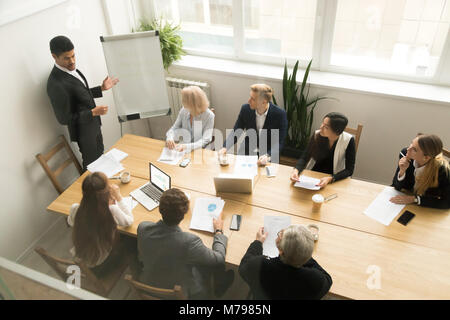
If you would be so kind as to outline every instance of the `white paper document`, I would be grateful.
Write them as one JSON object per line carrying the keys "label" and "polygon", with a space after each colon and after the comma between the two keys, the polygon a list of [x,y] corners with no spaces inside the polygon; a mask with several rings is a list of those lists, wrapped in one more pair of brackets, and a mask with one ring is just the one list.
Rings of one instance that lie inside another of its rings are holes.
{"label": "white paper document", "polygon": [[257,163],[258,157],[256,156],[249,156],[237,155],[235,158],[234,174],[238,175],[247,176],[256,176],[258,172],[258,168]]}
{"label": "white paper document", "polygon": [[116,161],[119,162],[120,162],[128,156],[128,154],[122,151],[115,148],[114,148],[105,154],[111,154]]}
{"label": "white paper document", "polygon": [[123,199],[125,202],[130,211],[132,211],[137,205],[139,203],[130,196],[126,197],[123,197]]}
{"label": "white paper document", "polygon": [[320,182],[320,179],[318,179],[303,175],[300,175],[299,180],[294,185],[294,186],[311,190],[320,190],[320,187],[315,185]]}
{"label": "white paper document", "polygon": [[184,152],[179,152],[174,149],[171,150],[166,147],[164,147],[160,156],[158,160],[157,161],[168,164],[173,165],[177,165],[184,155]]}
{"label": "white paper document", "polygon": [[387,226],[392,222],[392,221],[400,212],[405,206],[404,204],[396,204],[389,201],[392,197],[399,195],[405,195],[401,192],[396,190],[392,187],[385,187],[383,191],[373,200],[369,207],[365,209],[364,214],[377,221]]}
{"label": "white paper document", "polygon": [[225,204],[225,201],[218,197],[209,197],[205,198],[196,198],[195,205],[193,211],[190,225],[190,229],[208,231],[212,233],[214,232],[213,225],[213,219],[218,217],[222,211]]}
{"label": "white paper document", "polygon": [[112,154],[108,153],[104,154],[99,158],[95,161],[88,165],[87,169],[91,172],[102,172],[109,178],[110,178],[116,174],[124,169],[120,162],[119,162],[114,158]]}
{"label": "white paper document", "polygon": [[264,231],[268,233],[266,240],[263,243],[263,255],[271,257],[276,257],[280,254],[276,246],[276,242],[277,234],[279,231],[288,227],[291,225],[291,217],[287,216],[264,216]]}

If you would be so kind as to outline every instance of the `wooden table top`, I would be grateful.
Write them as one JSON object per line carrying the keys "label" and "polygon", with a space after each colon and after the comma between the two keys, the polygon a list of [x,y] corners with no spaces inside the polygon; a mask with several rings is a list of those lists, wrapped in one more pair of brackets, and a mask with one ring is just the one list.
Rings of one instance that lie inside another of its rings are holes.
{"label": "wooden table top", "polygon": [[[218,195],[226,201],[223,213],[225,235],[229,236],[226,261],[237,266],[260,228],[264,223],[264,215],[289,215],[293,224],[305,224],[314,223],[320,226],[320,238],[316,245],[313,256],[333,278],[332,293],[353,299],[450,299],[450,210],[439,210],[409,205],[404,208],[416,213],[416,217],[406,227],[394,221],[389,226],[385,226],[364,215],[363,212],[385,186],[352,179],[347,179],[334,183],[319,191],[312,191],[294,187],[289,178],[292,168],[283,165],[271,164],[278,167],[277,177],[266,177],[264,168],[260,168],[252,194],[223,193]],[[121,163],[133,175],[130,184],[122,184],[118,181],[123,197],[147,182],[149,177],[148,162],[152,162],[172,177],[172,186],[181,189],[189,194],[191,198],[189,211],[180,225],[182,230],[196,233],[209,248],[212,244],[212,233],[188,229],[196,198],[216,196],[213,177],[221,173],[232,172],[234,157],[230,155],[230,166],[222,167],[218,164],[216,151],[202,150],[191,153],[191,163],[185,168],[156,162],[164,145],[164,141],[125,134],[113,147],[129,154]],[[49,206],[47,210],[68,215],[71,204],[81,201],[81,184],[86,172]],[[139,204],[132,210],[135,220],[132,226],[118,229],[122,232],[135,236],[139,223],[143,221],[159,221],[161,217],[158,208],[149,211]],[[316,193],[327,195],[337,193],[338,197],[324,204],[319,213],[313,213],[311,197]],[[368,287],[370,268],[379,268],[381,275],[381,287],[377,289]],[[231,216],[236,213],[242,215],[241,231],[229,231]],[[307,175],[319,178],[326,175],[317,172],[305,171]]]}

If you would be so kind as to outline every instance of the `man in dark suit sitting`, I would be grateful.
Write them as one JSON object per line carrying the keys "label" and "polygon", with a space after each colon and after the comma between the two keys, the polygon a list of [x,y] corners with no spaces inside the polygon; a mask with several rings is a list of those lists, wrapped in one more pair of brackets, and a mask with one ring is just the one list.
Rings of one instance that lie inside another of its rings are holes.
{"label": "man in dark suit sitting", "polygon": [[96,106],[94,98],[102,97],[102,91],[108,90],[116,84],[118,80],[107,76],[104,80],[101,86],[90,88],[86,79],[82,73],[76,68],[75,59],[74,46],[69,38],[62,36],[57,36],[50,41],[50,50],[55,63],[47,82],[47,92],[54,110],[57,119],[60,124],[68,126],[71,141],[77,141],[82,157],[84,170],[86,170],[88,165],[97,159],[102,155],[104,150],[100,116],[106,114],[108,110],[108,106]]}
{"label": "man in dark suit sitting", "polygon": [[[286,111],[271,103],[273,92],[272,88],[265,84],[255,84],[251,86],[250,97],[247,104],[242,106],[232,132],[228,136],[218,154],[225,154],[227,150],[234,146],[234,145],[242,134],[245,129],[246,133],[245,139],[240,148],[238,154],[253,155],[258,155],[258,165],[264,165],[270,161],[279,163],[279,155],[283,147],[287,132],[288,125]],[[272,137],[278,137],[278,141],[272,141]]]}
{"label": "man in dark suit sitting", "polygon": [[183,232],[179,226],[189,208],[189,201],[184,192],[175,187],[164,192],[161,197],[159,209],[163,219],[156,223],[145,221],[139,224],[137,232],[139,258],[143,265],[143,270],[140,277],[140,281],[146,284],[157,287],[171,289],[176,285],[180,285],[189,299],[205,299],[210,297],[210,280],[212,274],[214,283],[214,292],[216,296],[222,296],[234,280],[234,270],[225,271],[225,257],[228,238],[222,233],[223,223],[222,218],[213,219],[214,237],[212,249],[207,248],[198,236],[188,232]]}

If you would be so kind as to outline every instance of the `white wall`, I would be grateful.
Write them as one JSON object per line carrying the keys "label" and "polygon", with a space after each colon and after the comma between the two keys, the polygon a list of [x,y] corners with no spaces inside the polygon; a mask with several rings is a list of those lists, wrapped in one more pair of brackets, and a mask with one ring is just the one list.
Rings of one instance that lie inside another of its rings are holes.
{"label": "white wall", "polygon": [[[427,103],[384,96],[350,92],[346,91],[321,89],[311,87],[311,96],[318,94],[336,98],[340,101],[328,100],[321,100],[316,108],[313,129],[318,128],[324,115],[332,111],[343,112],[349,119],[349,126],[356,128],[359,122],[364,126],[357,155],[354,177],[357,178],[386,184],[390,184],[397,164],[398,151],[403,147],[408,145],[418,132],[434,133],[440,136],[445,146],[450,147],[450,104]],[[182,78],[209,82],[211,86],[211,104],[216,108],[216,121],[215,126],[222,131],[226,128],[232,128],[242,104],[247,102],[249,94],[249,88],[251,84],[264,82],[273,87],[278,102],[282,104],[282,86],[281,81],[269,81],[255,77],[244,77],[215,72],[208,72],[174,66],[169,69],[170,76]]]}
{"label": "white wall", "polygon": [[[0,37],[2,44],[0,64],[1,110],[3,122],[0,128],[2,156],[0,162],[2,177],[0,191],[2,202],[0,213],[0,255],[12,260],[17,259],[55,220],[58,216],[47,212],[46,207],[57,197],[57,193],[35,158],[36,153],[48,151],[57,141],[57,136],[63,132],[68,138],[67,129],[57,122],[46,94],[46,82],[54,62],[49,51],[49,40],[56,35],[66,35],[74,42],[78,68],[86,75],[90,86],[99,85],[107,73],[99,36],[106,34],[105,20],[100,0],[72,0],[0,27]],[[111,92],[106,92],[103,98],[97,100],[97,104],[110,105],[109,114],[102,117],[105,148],[109,148],[120,136],[120,128],[117,121]],[[69,175],[62,178],[71,180],[77,176],[74,169]],[[72,144],[73,149],[79,154],[77,144]]]}

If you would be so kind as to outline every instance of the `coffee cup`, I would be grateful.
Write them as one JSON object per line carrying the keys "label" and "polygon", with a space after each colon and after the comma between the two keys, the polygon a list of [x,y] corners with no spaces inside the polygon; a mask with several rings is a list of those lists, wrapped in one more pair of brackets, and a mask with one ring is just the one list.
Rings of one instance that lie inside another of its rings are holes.
{"label": "coffee cup", "polygon": [[312,210],[314,212],[319,212],[324,201],[324,197],[320,194],[314,194],[312,198],[313,205]]}
{"label": "coffee cup", "polygon": [[131,177],[130,172],[126,171],[125,171],[121,173],[119,177],[121,182],[124,184],[126,184],[130,182],[131,181]]}
{"label": "coffee cup", "polygon": [[226,166],[230,163],[228,163],[227,154],[219,154],[219,164],[222,166]]}

